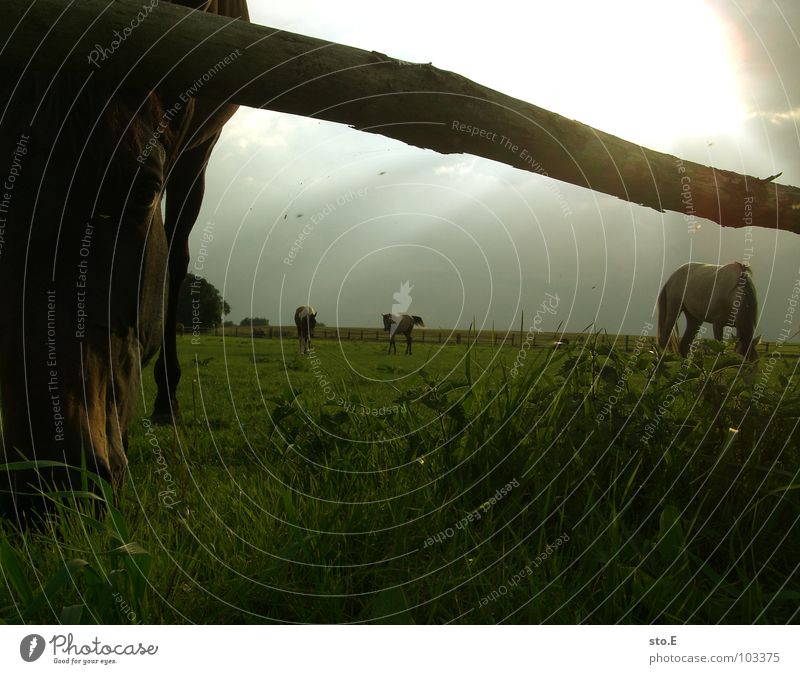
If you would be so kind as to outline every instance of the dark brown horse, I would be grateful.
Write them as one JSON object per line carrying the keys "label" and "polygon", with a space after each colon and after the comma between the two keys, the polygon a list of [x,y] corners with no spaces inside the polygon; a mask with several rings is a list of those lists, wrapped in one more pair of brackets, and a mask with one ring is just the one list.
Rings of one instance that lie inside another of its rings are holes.
{"label": "dark brown horse", "polygon": [[[0,285],[3,289],[4,328],[0,333],[0,400],[3,414],[1,463],[19,460],[51,460],[78,466],[85,455],[86,465],[118,488],[125,473],[127,434],[140,394],[140,369],[162,343],[165,287],[169,300],[164,338],[167,365],[160,368],[159,391],[177,384],[176,369],[170,367],[170,344],[174,356],[174,299],[186,269],[186,239],[197,214],[203,190],[203,176],[209,153],[232,109],[190,102],[177,111],[173,99],[148,91],[125,88],[99,78],[83,80],[73,75],[28,71],[0,71]],[[35,492],[51,484],[76,487],[74,471],[47,471],[37,473],[0,471],[0,513],[14,516],[36,502]],[[243,2],[212,2],[207,9],[231,16],[248,16]],[[165,188],[170,196],[163,222],[160,208]]]}
{"label": "dark brown horse", "polygon": [[407,344],[406,347],[406,355],[411,355],[412,351],[412,339],[411,334],[415,325],[425,327],[422,317],[403,314],[399,315],[387,314],[382,314],[384,330],[390,333],[389,344],[387,354],[394,352],[396,355],[396,345],[395,340],[397,333],[405,336]]}
{"label": "dark brown horse", "polygon": [[[167,302],[161,350],[155,369],[157,392],[153,410],[153,421],[170,424],[178,411],[176,392],[181,375],[176,346],[177,305],[181,286],[186,275],[190,259],[188,244],[189,236],[198,216],[204,195],[206,167],[211,153],[225,124],[236,111],[237,106],[207,102],[200,98],[193,100],[191,109],[187,108],[184,142],[166,182],[167,197],[164,223],[169,244],[169,279],[166,293]],[[205,11],[219,15],[250,20],[246,0],[172,0],[177,4],[199,8],[205,6]]]}
{"label": "dark brown horse", "polygon": [[297,329],[301,353],[306,354],[311,346],[311,340],[316,323],[317,312],[313,307],[304,305],[297,308],[295,312],[294,319]]}

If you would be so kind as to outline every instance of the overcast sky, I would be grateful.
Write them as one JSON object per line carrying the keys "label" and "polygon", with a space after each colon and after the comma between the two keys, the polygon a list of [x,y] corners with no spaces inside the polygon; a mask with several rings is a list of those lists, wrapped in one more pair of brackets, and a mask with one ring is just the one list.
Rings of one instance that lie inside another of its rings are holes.
{"label": "overcast sky", "polygon": [[[288,325],[298,304],[312,303],[326,325],[380,327],[380,313],[390,311],[403,281],[411,283],[409,313],[421,315],[430,327],[466,327],[474,318],[483,328],[518,329],[521,310],[531,319],[548,292],[559,297],[558,309],[540,324],[547,331],[562,323],[575,332],[590,324],[613,333],[638,333],[653,317],[655,298],[667,275],[687,260],[720,263],[743,259],[748,246],[744,230],[724,229],[709,221],[690,234],[684,215],[655,211],[486,160],[464,155],[440,155],[335,124],[243,108],[227,126],[210,163],[205,204],[191,241],[192,270],[222,289],[236,320],[255,315]],[[800,186],[800,3],[785,1],[551,1],[471,3],[409,1],[392,3],[249,0],[252,21],[454,71],[487,86],[640,144],[691,160],[760,177],[784,172],[777,182]],[[767,339],[777,337],[800,265],[800,237],[756,227],[750,258],[760,302],[760,330]],[[307,236],[290,266],[284,262],[300,234]],[[214,233],[199,259],[204,231]]]}

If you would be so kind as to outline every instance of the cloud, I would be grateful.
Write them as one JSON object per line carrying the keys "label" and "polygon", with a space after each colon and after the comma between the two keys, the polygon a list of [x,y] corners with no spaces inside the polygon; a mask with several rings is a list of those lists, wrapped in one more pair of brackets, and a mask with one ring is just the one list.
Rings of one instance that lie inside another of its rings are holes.
{"label": "cloud", "polygon": [[259,149],[267,149],[286,148],[293,144],[298,135],[303,133],[307,128],[319,124],[313,120],[266,111],[244,108],[240,108],[224,129],[219,145],[229,151],[237,149],[244,152],[252,148]]}
{"label": "cloud", "polygon": [[748,118],[760,118],[765,119],[769,122],[776,125],[782,124],[787,122],[795,124],[800,120],[800,106],[786,111],[777,112],[775,111],[763,111],[753,112],[748,115]]}
{"label": "cloud", "polygon": [[456,175],[461,176],[466,175],[472,172],[475,165],[475,157],[472,157],[459,160],[451,164],[441,164],[434,169],[434,173],[437,175]]}

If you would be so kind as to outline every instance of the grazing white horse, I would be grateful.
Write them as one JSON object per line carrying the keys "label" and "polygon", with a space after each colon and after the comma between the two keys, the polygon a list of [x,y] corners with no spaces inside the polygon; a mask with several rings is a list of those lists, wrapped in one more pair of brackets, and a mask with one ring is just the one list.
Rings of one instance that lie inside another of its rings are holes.
{"label": "grazing white horse", "polygon": [[317,312],[313,307],[304,305],[296,309],[294,318],[297,329],[301,353],[306,354],[311,344],[311,339],[316,323]]}
{"label": "grazing white horse", "polygon": [[405,336],[407,341],[406,354],[411,356],[412,350],[412,339],[411,334],[414,326],[418,325],[425,328],[422,317],[403,314],[398,315],[388,314],[382,314],[384,330],[390,333],[388,354],[393,350],[396,355],[396,347],[395,338],[398,333]]}
{"label": "grazing white horse", "polygon": [[681,312],[685,314],[687,322],[686,330],[678,348],[679,353],[685,358],[688,354],[690,346],[703,322],[712,322],[715,339],[722,340],[725,326],[735,326],[737,335],[736,352],[751,362],[759,358],[756,349],[759,339],[753,337],[757,314],[757,298],[749,267],[739,262],[733,262],[722,266],[692,262],[680,266],[666,282],[658,298],[658,336],[661,347],[665,348],[670,341],[675,344],[676,322]]}

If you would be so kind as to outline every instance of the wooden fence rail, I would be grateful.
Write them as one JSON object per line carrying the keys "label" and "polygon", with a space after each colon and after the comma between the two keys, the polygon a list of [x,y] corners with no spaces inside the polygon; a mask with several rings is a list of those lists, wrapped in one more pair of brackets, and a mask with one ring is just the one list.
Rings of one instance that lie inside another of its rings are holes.
{"label": "wooden fence rail", "polygon": [[[482,331],[477,333],[466,330],[425,329],[414,331],[413,336],[415,344],[434,343],[438,345],[470,345],[519,348],[527,341],[531,348],[555,348],[571,344],[580,345],[593,336],[573,333],[531,333]],[[236,326],[229,327],[203,328],[194,331],[187,329],[182,333],[184,337],[210,336],[252,339],[276,339],[297,340],[296,326],[267,326],[251,328]],[[389,340],[387,334],[382,329],[364,328],[344,328],[324,327],[315,329],[314,338],[320,340],[384,342]],[[644,342],[649,350],[656,344],[656,336],[622,335],[603,334],[599,337],[600,343],[612,345],[616,350],[631,352]],[[800,356],[800,343],[761,342],[759,350],[765,354],[778,348],[782,355]]]}

